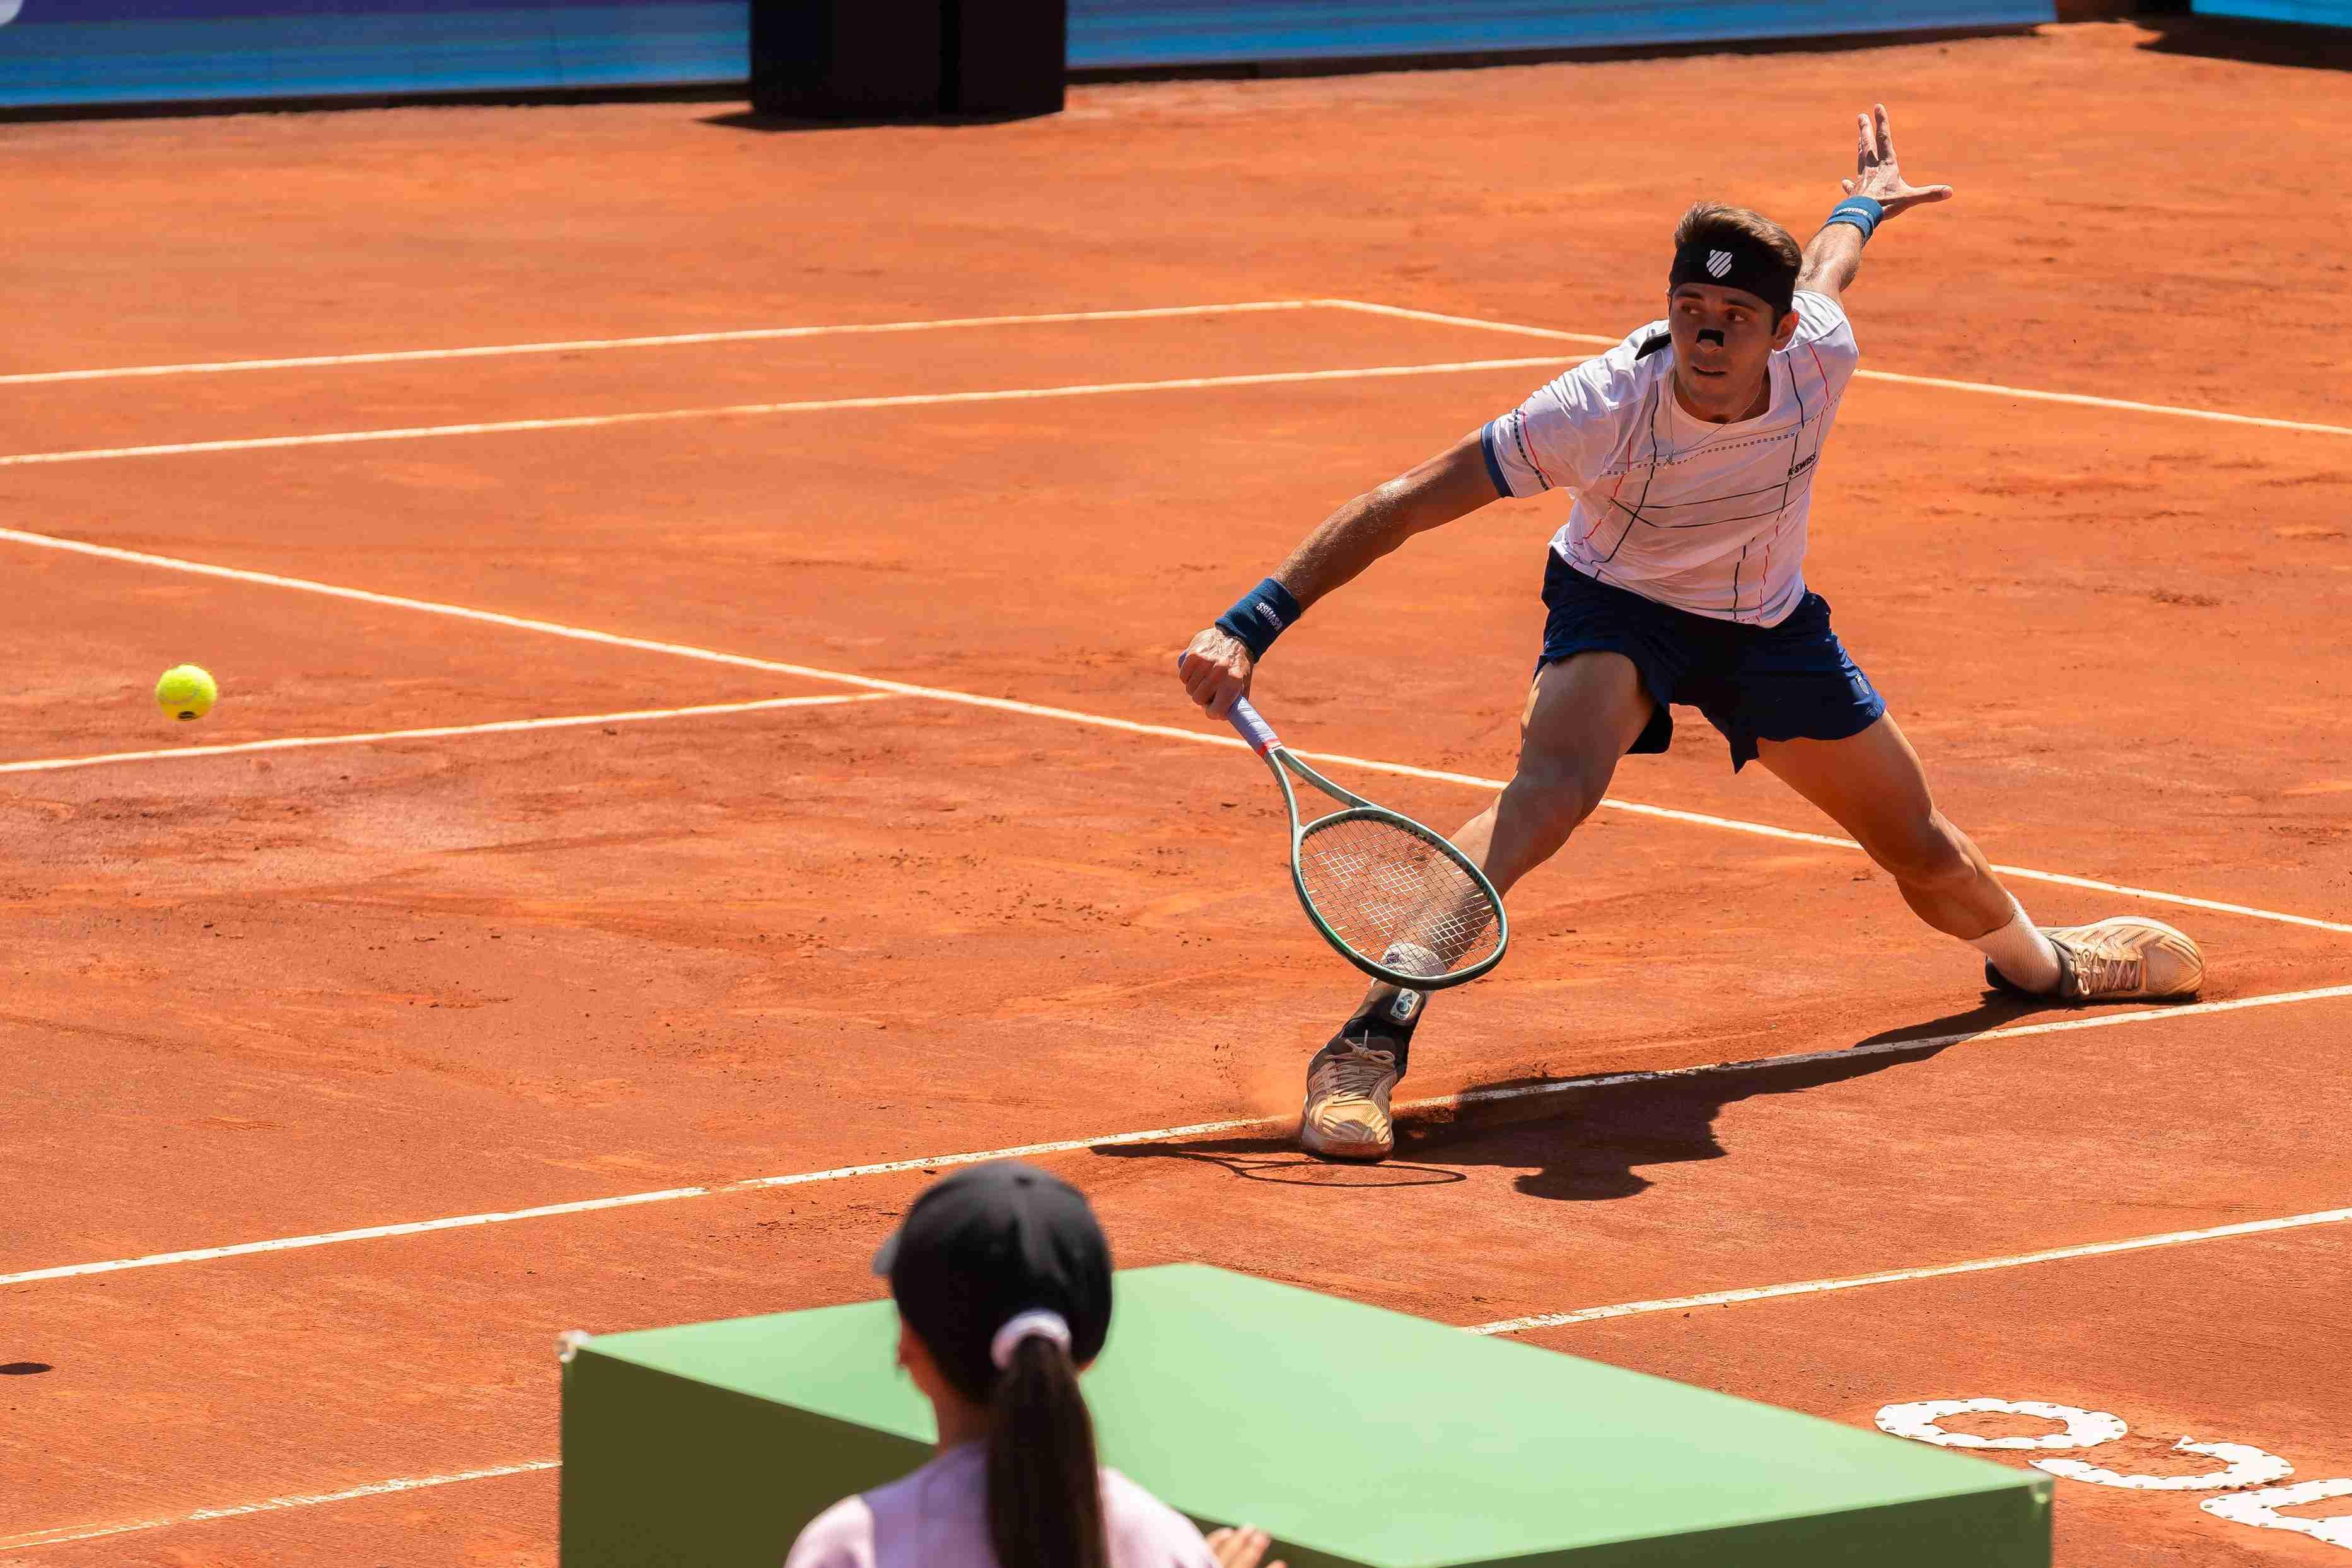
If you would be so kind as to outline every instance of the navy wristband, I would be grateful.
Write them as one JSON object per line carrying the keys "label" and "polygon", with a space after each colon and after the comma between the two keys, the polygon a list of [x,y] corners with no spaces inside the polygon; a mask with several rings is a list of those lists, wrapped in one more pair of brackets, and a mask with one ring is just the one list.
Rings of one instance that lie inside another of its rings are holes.
{"label": "navy wristband", "polygon": [[1865,244],[1885,214],[1884,205],[1873,199],[1857,195],[1847,197],[1837,205],[1823,225],[1823,228],[1841,224],[1849,224],[1859,229]]}
{"label": "navy wristband", "polygon": [[1234,603],[1215,623],[1217,627],[1244,644],[1255,658],[1262,658],[1280,633],[1299,618],[1304,611],[1283,585],[1269,576]]}

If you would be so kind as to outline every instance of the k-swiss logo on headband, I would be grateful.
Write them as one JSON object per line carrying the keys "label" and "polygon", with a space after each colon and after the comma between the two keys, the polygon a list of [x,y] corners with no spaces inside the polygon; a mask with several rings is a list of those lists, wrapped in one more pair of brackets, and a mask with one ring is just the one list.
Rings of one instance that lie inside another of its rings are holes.
{"label": "k-swiss logo on headband", "polygon": [[1714,250],[1709,253],[1706,266],[1706,269],[1709,276],[1719,279],[1727,276],[1732,266],[1734,258],[1731,253],[1720,250]]}

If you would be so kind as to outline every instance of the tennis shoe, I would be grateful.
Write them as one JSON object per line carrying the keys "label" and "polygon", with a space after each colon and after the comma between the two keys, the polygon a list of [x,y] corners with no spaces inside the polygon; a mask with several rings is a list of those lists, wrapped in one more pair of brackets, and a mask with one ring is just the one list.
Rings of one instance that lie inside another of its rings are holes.
{"label": "tennis shoe", "polygon": [[2075,927],[2041,928],[2057,952],[2062,974],[2056,988],[2045,993],[2029,992],[2008,978],[1989,959],[1985,966],[1988,985],[2019,995],[2040,995],[2068,1001],[2175,1000],[2194,997],[2201,987],[2206,968],[2200,948],[2189,936],[2160,921],[2137,916],[2116,916]]}
{"label": "tennis shoe", "polygon": [[1344,1031],[1318,1051],[1310,1063],[1299,1134],[1301,1145],[1309,1152],[1328,1158],[1370,1161],[1382,1160],[1392,1152],[1395,1142],[1390,1099],[1401,1075],[1396,1053],[1372,1034],[1351,1040]]}

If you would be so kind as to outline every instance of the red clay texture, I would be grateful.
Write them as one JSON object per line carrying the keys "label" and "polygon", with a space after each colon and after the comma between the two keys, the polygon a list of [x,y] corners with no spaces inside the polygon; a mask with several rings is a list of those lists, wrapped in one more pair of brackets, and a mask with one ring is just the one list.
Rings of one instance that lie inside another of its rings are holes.
{"label": "red clay texture", "polygon": [[[1337,298],[1614,339],[1657,309],[1672,219],[1695,196],[1731,195],[1808,228],[1834,200],[1854,110],[1887,99],[1909,171],[1960,193],[1881,233],[1851,300],[1866,368],[1993,388],[1856,382],[1818,489],[1810,574],[1966,826],[2047,924],[2138,910],[2197,934],[2222,1009],[2070,1010],[1988,996],[1974,952],[1923,930],[1856,850],[1746,830],[1833,831],[1685,712],[1674,754],[1626,763],[1609,807],[1513,897],[1514,954],[1421,1030],[1398,1157],[1378,1169],[1318,1165],[1287,1142],[1304,1063],[1358,990],[1290,901],[1277,803],[1256,762],[1181,701],[1171,655],[1326,511],[1510,406],[1591,344],[1333,307],[0,385],[0,525],[241,573],[210,576],[1,536],[22,633],[0,709],[0,763],[824,695],[878,699],[0,773],[3,1276],[586,1200],[668,1195],[583,1212],[0,1283],[0,1564],[554,1563],[552,1470],[190,1520],[194,1512],[556,1459],[554,1337],[872,1297],[864,1262],[926,1171],[692,1194],[748,1179],[1224,1122],[1241,1124],[1045,1156],[1097,1197],[1123,1263],[1202,1259],[1461,1324],[1958,1263],[2340,1209],[2352,1186],[2341,1050],[2352,986],[2352,436],[2019,399],[2023,388],[2352,427],[2332,338],[2352,200],[2289,147],[2343,143],[2352,107],[2327,74],[2184,50],[2180,34],[2110,22],[1882,48],[1327,78],[1078,88],[1061,118],[1002,125],[755,132],[710,104],[432,110],[16,126],[1,177],[31,252],[0,374],[813,326]],[[1534,1330],[1536,1342],[1864,1426],[1889,1402],[1992,1396],[2115,1411],[2133,1434],[2097,1461],[2179,1466],[2179,1437],[2256,1444],[2315,1479],[2352,1473],[2339,1311],[2347,1229],[2326,1226]],[[1297,747],[1489,780],[1509,774],[1556,504],[1508,503],[1409,547],[1292,631],[1261,674],[1260,704]],[[2062,1563],[2326,1563],[2341,1548],[2201,1513],[2197,1495],[2065,1484],[2057,1516]],[[1354,787],[1447,828],[1481,807],[1485,785],[1333,766]],[[26,463],[58,453],[567,419],[597,423]],[[221,675],[215,716],[174,726],[147,689],[184,659]],[[319,594],[260,573],[551,623],[551,631]],[[1280,383],[1036,392],[1331,371]]]}

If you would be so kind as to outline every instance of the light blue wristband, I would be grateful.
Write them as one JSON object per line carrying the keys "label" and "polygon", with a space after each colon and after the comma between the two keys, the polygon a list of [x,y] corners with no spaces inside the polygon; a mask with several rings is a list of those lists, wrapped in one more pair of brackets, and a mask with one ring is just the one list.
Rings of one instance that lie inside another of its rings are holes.
{"label": "light blue wristband", "polygon": [[1849,224],[1860,230],[1865,244],[1885,214],[1884,205],[1873,199],[1857,195],[1847,197],[1837,205],[1823,225],[1823,228],[1841,224]]}

